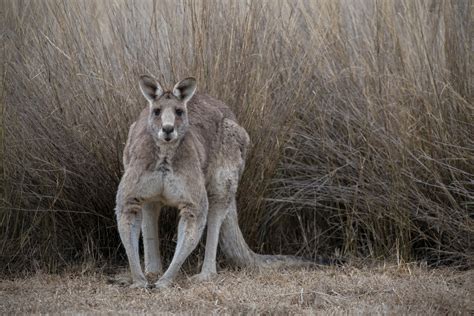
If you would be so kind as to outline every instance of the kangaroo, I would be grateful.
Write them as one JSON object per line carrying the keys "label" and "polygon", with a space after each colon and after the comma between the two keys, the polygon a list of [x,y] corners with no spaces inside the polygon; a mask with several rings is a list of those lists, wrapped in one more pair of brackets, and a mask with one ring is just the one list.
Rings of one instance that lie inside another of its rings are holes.
{"label": "kangaroo", "polygon": [[177,208],[180,213],[176,250],[168,269],[154,285],[157,289],[171,285],[183,263],[197,245],[207,223],[207,235],[204,261],[201,272],[193,278],[199,281],[208,280],[216,274],[216,251],[219,243],[226,258],[237,265],[258,267],[277,266],[304,266],[317,264],[296,257],[259,255],[253,252],[246,243],[238,225],[236,202],[236,194],[240,177],[243,171],[250,140],[246,130],[238,124],[235,116],[227,105],[207,95],[196,94],[196,80],[190,77],[178,82],[171,91],[165,91],[157,80],[149,76],[141,76],[139,82],[140,90],[148,102],[136,122],[131,125],[123,155],[124,173],[119,184],[116,199],[116,214],[119,233],[127,255],[132,277],[132,287],[150,287],[140,266],[139,249],[140,229],[143,237],[146,275],[162,275],[163,269],[160,255],[158,233],[160,208],[165,205]]}

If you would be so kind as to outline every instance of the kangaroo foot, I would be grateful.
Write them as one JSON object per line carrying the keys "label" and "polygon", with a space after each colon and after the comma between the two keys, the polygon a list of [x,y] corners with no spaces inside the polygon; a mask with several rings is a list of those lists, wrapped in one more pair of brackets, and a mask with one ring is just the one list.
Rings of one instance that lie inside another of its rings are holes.
{"label": "kangaroo foot", "polygon": [[171,286],[172,282],[171,280],[161,278],[154,284],[154,288],[157,289],[162,289],[167,288]]}
{"label": "kangaroo foot", "polygon": [[202,272],[200,273],[195,275],[190,278],[192,282],[197,282],[195,283],[211,281],[217,277],[217,273],[215,272]]}

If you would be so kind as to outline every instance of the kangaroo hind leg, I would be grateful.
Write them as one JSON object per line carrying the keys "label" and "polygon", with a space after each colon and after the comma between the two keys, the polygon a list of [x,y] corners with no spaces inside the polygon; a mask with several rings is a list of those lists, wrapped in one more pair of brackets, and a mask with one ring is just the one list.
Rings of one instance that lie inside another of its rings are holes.
{"label": "kangaroo hind leg", "polygon": [[[230,206],[228,201],[219,200],[210,202],[207,224],[207,230],[205,254],[204,261],[201,272],[193,277],[193,280],[198,282],[207,281],[213,278],[217,274],[216,263],[217,250],[219,239],[219,235],[222,223],[225,218]],[[235,200],[233,198],[230,203],[235,204]]]}
{"label": "kangaroo hind leg", "polygon": [[147,287],[147,282],[140,266],[139,251],[139,243],[140,227],[142,219],[142,213],[141,206],[135,203],[126,202],[123,207],[117,207],[117,216],[118,228],[121,239],[126,251],[132,276],[132,283],[131,287]]}
{"label": "kangaroo hind leg", "polygon": [[209,196],[209,209],[207,225],[207,232],[205,254],[204,262],[200,273],[192,278],[196,281],[205,281],[210,279],[217,273],[216,268],[216,258],[221,226],[228,213],[236,211],[236,196],[240,173],[243,168],[243,161],[238,147],[233,145],[231,141],[227,141],[228,148],[233,155],[232,159],[225,159],[218,161],[220,166],[216,167],[213,172],[208,188]]}
{"label": "kangaroo hind leg", "polygon": [[144,248],[145,266],[145,273],[148,278],[154,280],[163,273],[163,267],[160,253],[159,230],[159,219],[161,204],[155,202],[144,203],[143,208],[142,235]]}
{"label": "kangaroo hind leg", "polygon": [[208,203],[207,198],[204,194],[204,198],[200,205],[195,207],[191,206],[186,206],[180,209],[180,213],[181,217],[178,226],[178,239],[176,249],[170,265],[164,274],[155,284],[155,288],[163,288],[167,287],[171,284],[178,273],[182,265],[186,259],[196,247],[202,235],[206,223],[208,208]]}

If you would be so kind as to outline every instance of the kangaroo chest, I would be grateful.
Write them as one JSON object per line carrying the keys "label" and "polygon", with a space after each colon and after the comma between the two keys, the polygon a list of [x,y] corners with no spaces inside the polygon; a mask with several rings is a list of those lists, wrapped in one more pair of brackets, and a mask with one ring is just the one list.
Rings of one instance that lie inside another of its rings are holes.
{"label": "kangaroo chest", "polygon": [[153,175],[156,188],[156,194],[154,198],[163,204],[175,207],[179,207],[179,204],[188,203],[190,199],[189,189],[186,180],[182,174],[176,172],[168,156],[163,156],[158,159]]}

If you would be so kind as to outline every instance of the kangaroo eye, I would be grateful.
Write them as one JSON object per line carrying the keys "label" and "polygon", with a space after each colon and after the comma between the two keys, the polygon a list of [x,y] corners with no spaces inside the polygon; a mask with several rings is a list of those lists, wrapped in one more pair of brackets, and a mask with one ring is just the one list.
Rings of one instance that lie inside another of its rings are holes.
{"label": "kangaroo eye", "polygon": [[155,109],[154,108],[153,113],[155,116],[159,116],[161,111],[159,110],[161,109]]}
{"label": "kangaroo eye", "polygon": [[184,112],[182,109],[176,109],[176,115],[178,116],[182,116]]}

